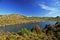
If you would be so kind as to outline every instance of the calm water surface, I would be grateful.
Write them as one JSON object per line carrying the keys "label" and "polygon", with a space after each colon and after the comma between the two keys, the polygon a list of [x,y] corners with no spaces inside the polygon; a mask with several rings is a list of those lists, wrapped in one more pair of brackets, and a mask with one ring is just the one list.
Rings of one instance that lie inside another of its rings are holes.
{"label": "calm water surface", "polygon": [[50,24],[53,25],[57,22],[39,22],[37,23],[32,23],[28,24],[16,25],[12,25],[8,26],[0,27],[0,30],[12,32],[17,32],[23,28],[24,27],[28,28],[26,29],[31,29],[32,28],[38,24],[42,29],[44,28],[46,24]]}

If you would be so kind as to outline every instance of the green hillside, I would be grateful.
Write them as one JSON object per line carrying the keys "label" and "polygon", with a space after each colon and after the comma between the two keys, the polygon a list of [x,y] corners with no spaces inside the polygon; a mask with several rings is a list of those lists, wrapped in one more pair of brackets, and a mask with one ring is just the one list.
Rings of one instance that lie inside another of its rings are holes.
{"label": "green hillside", "polygon": [[11,14],[7,15],[0,15],[0,26],[10,25],[19,24],[23,24],[30,23],[41,22],[54,21],[59,21],[60,19],[60,17],[59,16],[55,17],[32,17],[34,16],[30,17],[27,17],[23,15],[15,14]]}
{"label": "green hillside", "polygon": [[34,18],[30,18],[22,15],[14,14],[10,14],[8,15],[1,15],[0,18],[0,26],[3,25],[8,25],[19,24],[23,24],[30,23],[37,22],[39,21]]}

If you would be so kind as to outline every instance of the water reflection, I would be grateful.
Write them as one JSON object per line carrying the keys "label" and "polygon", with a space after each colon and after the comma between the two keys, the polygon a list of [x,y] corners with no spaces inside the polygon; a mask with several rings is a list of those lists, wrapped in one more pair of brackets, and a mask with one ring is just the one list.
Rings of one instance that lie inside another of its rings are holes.
{"label": "water reflection", "polygon": [[25,27],[30,30],[30,29],[38,24],[41,28],[44,28],[46,24],[55,24],[57,22],[37,22],[39,23],[35,23],[25,24],[18,25],[20,24],[14,25],[12,25],[0,27],[1,30],[6,31],[13,32],[17,32],[23,28],[24,27]]}

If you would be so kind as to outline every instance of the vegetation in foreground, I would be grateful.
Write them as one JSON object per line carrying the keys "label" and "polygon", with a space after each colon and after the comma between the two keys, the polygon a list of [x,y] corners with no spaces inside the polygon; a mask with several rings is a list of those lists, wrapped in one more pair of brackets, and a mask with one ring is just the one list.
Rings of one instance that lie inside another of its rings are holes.
{"label": "vegetation in foreground", "polygon": [[9,32],[6,32],[0,31],[0,40],[60,40],[60,22],[58,22],[54,25],[49,25],[51,24],[46,25],[46,27],[42,30],[38,25],[34,26],[31,30],[27,30],[26,28],[22,28],[18,33],[11,32],[13,33]]}

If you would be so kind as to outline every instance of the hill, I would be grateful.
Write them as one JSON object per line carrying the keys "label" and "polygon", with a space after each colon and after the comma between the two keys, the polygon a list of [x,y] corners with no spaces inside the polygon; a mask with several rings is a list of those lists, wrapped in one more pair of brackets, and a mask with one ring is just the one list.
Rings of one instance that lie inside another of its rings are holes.
{"label": "hill", "polygon": [[0,26],[4,25],[2,26],[9,25],[20,24],[33,23],[37,22],[41,22],[54,21],[59,21],[60,19],[60,17],[59,16],[55,17],[27,17],[23,15],[15,14],[11,14],[7,15],[0,15]]}
{"label": "hill", "polygon": [[23,24],[28,23],[39,22],[35,19],[37,18],[30,18],[22,15],[14,14],[10,14],[8,15],[1,15],[0,18],[0,26],[2,25],[5,26],[3,25],[8,25],[19,24]]}

